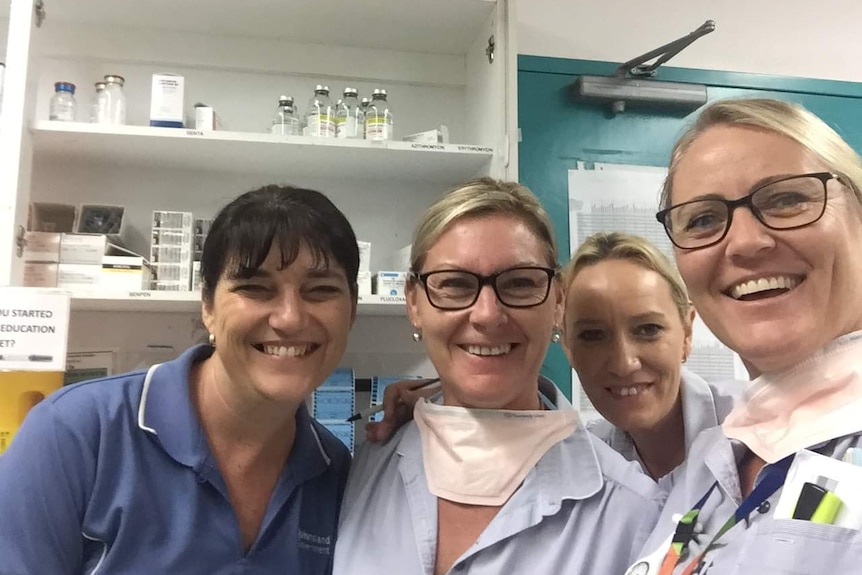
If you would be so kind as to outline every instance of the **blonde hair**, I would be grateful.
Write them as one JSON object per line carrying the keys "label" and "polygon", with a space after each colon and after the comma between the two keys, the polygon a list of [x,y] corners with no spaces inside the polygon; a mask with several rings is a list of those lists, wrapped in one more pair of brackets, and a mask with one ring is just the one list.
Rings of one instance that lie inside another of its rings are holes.
{"label": "blonde hair", "polygon": [[618,232],[599,232],[588,237],[578,248],[572,258],[563,269],[562,278],[564,290],[567,292],[578,273],[587,267],[609,260],[617,260],[630,261],[644,268],[658,273],[667,283],[683,324],[688,325],[691,306],[686,288],[678,272],[669,259],[654,245],[640,236]]}
{"label": "blonde hair", "polygon": [[805,148],[825,164],[828,170],[839,176],[842,183],[851,188],[858,202],[862,205],[862,159],[839,134],[818,117],[799,105],[772,99],[730,99],[715,102],[705,107],[696,120],[682,135],[673,148],[667,177],[662,189],[661,206],[665,208],[671,206],[673,181],[678,164],[693,143],[708,129],[718,125],[750,127],[763,130],[787,137]]}
{"label": "blonde hair", "polygon": [[557,257],[557,247],[553,228],[549,217],[539,201],[531,191],[517,182],[509,182],[484,177],[471,180],[449,191],[424,212],[415,230],[411,252],[411,269],[415,274],[420,271],[427,253],[445,231],[456,221],[466,218],[476,218],[497,215],[505,215],[514,217],[524,222],[545,246],[549,266],[556,267]]}

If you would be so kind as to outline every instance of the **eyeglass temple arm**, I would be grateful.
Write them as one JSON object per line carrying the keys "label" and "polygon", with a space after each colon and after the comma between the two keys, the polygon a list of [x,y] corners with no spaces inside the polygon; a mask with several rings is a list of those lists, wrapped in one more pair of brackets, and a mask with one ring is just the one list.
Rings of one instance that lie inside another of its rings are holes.
{"label": "eyeglass temple arm", "polygon": [[[707,20],[698,28],[685,36],[628,61],[619,66],[613,75],[615,77],[623,78],[629,75],[640,77],[654,75],[659,67],[701,37],[715,31],[715,21]],[[654,58],[658,58],[651,66],[645,63]]]}

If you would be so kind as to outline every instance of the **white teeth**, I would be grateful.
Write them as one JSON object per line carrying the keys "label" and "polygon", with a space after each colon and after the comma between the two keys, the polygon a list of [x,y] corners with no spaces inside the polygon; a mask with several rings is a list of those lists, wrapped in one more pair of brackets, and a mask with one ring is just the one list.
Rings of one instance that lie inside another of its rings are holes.
{"label": "white teeth", "polygon": [[773,277],[761,278],[744,282],[735,286],[731,290],[731,294],[736,300],[745,295],[771,290],[780,289],[793,289],[800,283],[799,279],[791,276],[777,276]]}
{"label": "white teeth", "polygon": [[467,352],[474,355],[485,356],[497,356],[509,353],[513,345],[509,344],[502,345],[490,347],[486,346],[468,345],[464,347]]}
{"label": "white teeth", "polygon": [[295,346],[264,345],[264,351],[267,355],[297,357],[305,355],[309,350],[311,346],[309,345]]}
{"label": "white teeth", "polygon": [[639,385],[641,386],[636,386],[616,388],[611,388],[610,391],[613,395],[624,397],[637,395],[641,393],[647,389],[648,385]]}

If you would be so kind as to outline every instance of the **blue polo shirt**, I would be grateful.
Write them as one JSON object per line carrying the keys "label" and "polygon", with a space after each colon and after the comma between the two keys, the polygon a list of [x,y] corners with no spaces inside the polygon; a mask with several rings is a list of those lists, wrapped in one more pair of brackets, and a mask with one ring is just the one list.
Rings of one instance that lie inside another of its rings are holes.
{"label": "blue polo shirt", "polygon": [[33,409],[8,450],[0,458],[0,571],[3,575],[64,574],[169,574],[330,574],[341,499],[350,463],[350,453],[334,436],[311,418],[303,405],[298,411],[295,443],[270,500],[257,540],[247,553],[242,549],[239,525],[223,480],[189,396],[189,374],[192,364],[209,356],[210,346],[197,346],[155,369],[81,383],[54,393]]}

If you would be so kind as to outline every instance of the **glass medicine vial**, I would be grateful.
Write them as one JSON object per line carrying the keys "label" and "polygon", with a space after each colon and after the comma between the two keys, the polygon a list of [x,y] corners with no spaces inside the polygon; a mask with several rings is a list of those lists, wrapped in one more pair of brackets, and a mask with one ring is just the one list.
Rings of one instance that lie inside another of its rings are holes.
{"label": "glass medicine vial", "polygon": [[55,82],[55,92],[50,101],[49,114],[49,120],[56,121],[75,122],[76,118],[77,104],[74,95],[76,87],[73,83],[67,82]]}
{"label": "glass medicine vial", "polygon": [[392,109],[387,100],[387,92],[383,89],[375,89],[372,95],[372,99],[365,112],[365,139],[375,141],[393,140],[394,123]]}
{"label": "glass medicine vial", "polygon": [[106,108],[105,121],[100,123],[119,125],[124,125],[126,122],[126,97],[124,93],[124,85],[125,81],[124,77],[117,75],[106,75],[103,80],[106,85],[104,92],[106,100]]}

